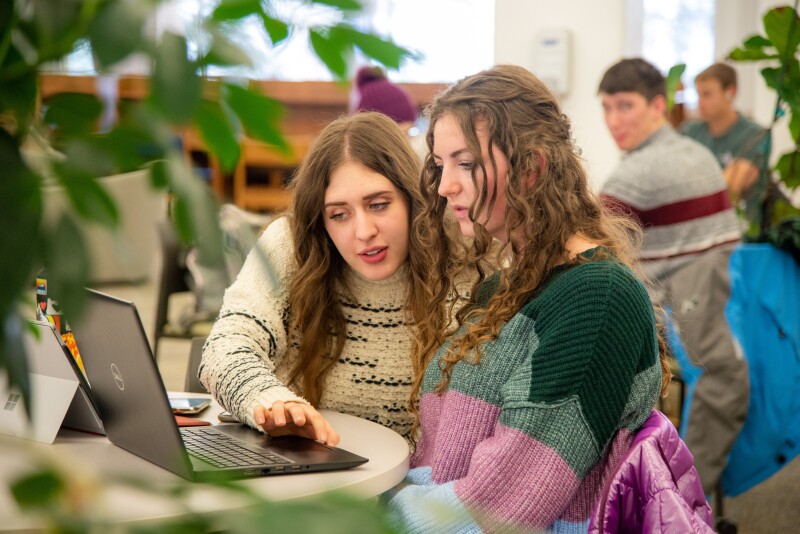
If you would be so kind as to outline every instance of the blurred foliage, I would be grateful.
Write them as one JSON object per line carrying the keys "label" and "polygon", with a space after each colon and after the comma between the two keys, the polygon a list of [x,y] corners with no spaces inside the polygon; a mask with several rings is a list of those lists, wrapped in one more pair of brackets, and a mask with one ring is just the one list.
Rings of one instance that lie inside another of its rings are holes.
{"label": "blurred foliage", "polygon": [[666,78],[666,101],[667,113],[675,106],[676,102],[675,96],[679,88],[681,82],[681,78],[686,68],[686,64],[681,63],[675,65],[670,68]]}
{"label": "blurred foliage", "polygon": [[[193,58],[184,36],[167,32],[156,38],[150,28],[160,0],[8,0],[0,2],[0,161],[4,170],[0,183],[0,250],[4,251],[0,272],[0,373],[22,391],[28,408],[29,386],[20,332],[19,302],[32,293],[35,273],[47,262],[51,292],[57,295],[67,318],[79,316],[92,266],[79,221],[88,220],[112,228],[119,224],[118,209],[98,178],[143,168],[150,168],[153,188],[170,191],[174,197],[173,221],[184,242],[198,245],[203,262],[211,266],[222,261],[222,238],[217,222],[217,204],[209,189],[186,165],[176,142],[176,131],[194,126],[228,172],[234,168],[239,156],[238,136],[242,132],[286,152],[290,149],[279,128],[284,106],[248,83],[246,87],[202,78],[199,73],[208,65],[244,65],[253,62],[231,39],[229,22],[255,15],[262,23],[273,46],[295,32],[308,32],[315,53],[341,82],[351,70],[355,50],[390,69],[413,56],[410,50],[355,28],[348,22],[363,9],[357,0],[294,0],[336,9],[342,16],[330,26],[303,28],[290,21],[278,20],[268,0],[221,0],[202,26],[205,47]],[[102,73],[134,54],[144,54],[152,66],[149,95],[142,102],[126,103],[119,121],[106,133],[95,132],[103,106],[95,95],[62,93],[48,100],[42,113],[38,95],[38,74],[45,64],[62,58],[88,41],[98,70]],[[42,204],[42,169],[32,167],[24,156],[33,139],[46,137],[63,155],[49,171],[71,201],[71,210],[55,222],[45,222]]]}
{"label": "blurred foliage", "polygon": [[[731,60],[746,62],[755,61],[764,66],[760,71],[766,85],[776,92],[776,102],[773,120],[766,139],[766,153],[770,154],[772,133],[779,122],[783,121],[788,129],[794,145],[789,151],[780,155],[773,170],[788,190],[792,191],[800,185],[800,62],[797,57],[800,44],[800,17],[798,13],[798,0],[793,7],[783,6],[772,8],[763,17],[764,35],[758,34],[749,37],[727,55]],[[761,225],[751,236],[756,240],[769,241],[792,252],[791,244],[800,242],[800,234],[792,238],[784,236],[787,230],[800,229],[800,211],[793,207],[770,180],[762,202]],[[769,162],[764,159],[764,171],[768,171]],[[775,228],[781,228],[781,232],[776,232]],[[797,249],[792,253],[797,254]]]}
{"label": "blurred foliage", "polygon": [[[397,532],[389,523],[384,510],[373,502],[341,492],[330,492],[316,498],[277,502],[269,501],[242,482],[222,480],[206,483],[201,487],[180,480],[175,483],[155,482],[139,476],[127,476],[105,473],[102,481],[64,459],[49,457],[30,452],[27,459],[31,466],[30,472],[8,481],[10,494],[19,509],[25,512],[28,519],[35,519],[48,532],[59,534],[113,532],[137,534],[154,533],[198,533],[225,532],[231,534],[249,534],[253,532],[284,534],[351,534],[357,532],[376,534],[392,534]],[[132,491],[141,494],[145,499],[160,496],[172,504],[173,515],[161,521],[116,523],[102,503],[115,488],[124,488],[127,495]],[[206,499],[217,497],[231,503],[231,512],[209,512],[198,509],[198,499],[192,495],[197,490],[201,491]],[[17,445],[6,442],[5,447]],[[18,456],[19,450],[10,452]],[[0,452],[5,446],[0,442]]]}
{"label": "blurred foliage", "polygon": [[[253,60],[231,40],[229,22],[255,15],[262,23],[273,46],[296,32],[308,32],[314,52],[341,82],[349,74],[356,49],[383,66],[394,69],[413,54],[408,49],[355,28],[348,22],[363,9],[357,0],[294,0],[329,6],[343,15],[330,26],[305,28],[276,17],[269,0],[220,0],[202,27],[205,45],[195,58],[189,54],[186,37],[168,32],[154,36],[152,20],[161,0],[1,0],[0,5],[0,199],[0,251],[0,378],[21,391],[30,414],[30,387],[22,335],[26,319],[33,316],[32,297],[36,272],[47,263],[49,290],[58,297],[67,318],[80,315],[92,266],[87,243],[82,232],[82,221],[91,221],[114,229],[119,223],[119,210],[103,186],[101,177],[144,168],[150,169],[152,187],[173,194],[173,221],[183,241],[198,246],[203,263],[211,266],[222,261],[222,237],[217,221],[217,203],[206,184],[189,169],[176,142],[176,132],[188,127],[195,127],[226,170],[233,170],[239,157],[238,138],[241,132],[288,152],[289,148],[278,127],[284,107],[251,84],[241,86],[203,78],[200,74],[207,65],[249,65]],[[120,120],[107,132],[95,131],[103,106],[95,95],[61,93],[47,101],[43,112],[38,92],[38,75],[46,64],[59,60],[88,42],[100,74],[135,54],[143,54],[152,65],[149,95],[142,101],[123,105]],[[387,531],[371,525],[379,520],[364,507],[339,496],[317,503],[258,508],[251,519],[267,526],[278,516],[292,516],[281,525],[309,525],[295,532],[320,531],[309,524],[323,516],[327,532]],[[10,483],[12,494],[21,508],[62,520],[52,524],[54,532],[82,532],[90,530],[89,523],[61,512],[73,482],[46,468]],[[42,189],[46,179],[61,185],[72,207],[55,222],[44,218]],[[222,524],[192,514],[186,521],[158,527],[159,531],[190,532],[215,530],[250,531],[229,522]],[[52,144],[62,154],[44,169],[30,162],[28,149]],[[270,520],[256,516],[269,512]]]}

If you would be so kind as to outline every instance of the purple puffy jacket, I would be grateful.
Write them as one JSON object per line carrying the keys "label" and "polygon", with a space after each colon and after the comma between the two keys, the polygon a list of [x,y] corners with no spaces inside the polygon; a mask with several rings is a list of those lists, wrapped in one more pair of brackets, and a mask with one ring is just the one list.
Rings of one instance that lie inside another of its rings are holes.
{"label": "purple puffy jacket", "polygon": [[589,533],[670,533],[681,534],[714,532],[712,513],[706,501],[698,475],[693,465],[693,457],[671,422],[660,412],[653,410],[648,418],[635,436],[630,449],[610,481],[607,491],[595,510],[589,526]]}

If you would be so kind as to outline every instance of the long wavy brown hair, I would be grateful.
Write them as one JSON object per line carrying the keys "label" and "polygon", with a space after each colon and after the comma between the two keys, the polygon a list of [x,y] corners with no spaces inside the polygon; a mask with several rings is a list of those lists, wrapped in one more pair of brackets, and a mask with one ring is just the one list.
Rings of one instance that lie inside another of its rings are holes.
{"label": "long wavy brown hair", "polygon": [[[425,206],[413,226],[419,240],[432,254],[431,262],[437,270],[428,281],[431,306],[436,309],[446,301],[454,285],[454,279],[470,265],[479,267],[478,279],[473,288],[471,302],[457,313],[458,323],[465,326],[463,335],[454,338],[441,363],[443,378],[435,391],[441,393],[448,387],[453,367],[467,356],[477,364],[480,360],[479,344],[497,338],[502,326],[530,300],[537,289],[557,265],[585,262],[583,257],[570,257],[566,242],[575,234],[602,246],[592,259],[611,255],[642,277],[635,258],[643,234],[635,223],[608,211],[589,187],[588,180],[571,136],[571,125],[551,91],[535,76],[522,67],[502,65],[462,79],[436,98],[429,108],[430,122],[427,141],[430,152],[425,161],[420,183]],[[498,194],[506,194],[505,233],[504,245],[493,260],[502,263],[497,290],[483,307],[475,304],[476,288],[487,278],[491,239],[479,221],[474,223],[475,239],[467,256],[461,262],[452,245],[436,246],[447,242],[444,227],[446,200],[437,193],[442,173],[432,158],[435,124],[446,115],[456,120],[475,161],[471,175],[478,195],[470,209],[470,217],[489,212]],[[443,340],[441,336],[417,345],[414,355],[418,372],[413,388],[411,408],[415,413],[415,428],[419,420],[415,400],[420,391],[425,369]],[[509,160],[505,193],[482,188],[488,165],[497,173],[497,162],[491,154],[494,146]],[[663,329],[659,326],[658,332],[663,394],[671,377]],[[489,140],[488,150],[483,153],[476,132],[478,126],[487,129]]]}
{"label": "long wavy brown hair", "polygon": [[[327,125],[315,140],[292,182],[292,202],[290,212],[290,224],[298,268],[289,281],[290,332],[298,334],[298,357],[290,372],[289,384],[295,384],[310,403],[317,405],[323,393],[324,378],[340,357],[347,335],[347,329],[343,311],[337,296],[347,292],[345,272],[346,263],[328,236],[324,226],[324,196],[332,173],[345,162],[357,162],[386,178],[403,193],[409,207],[409,222],[419,215],[422,200],[418,185],[420,164],[405,135],[394,121],[379,113],[369,112],[340,118]],[[430,270],[426,253],[413,233],[409,239],[409,256],[407,260],[408,291],[404,305],[406,324],[415,340],[428,344],[439,323],[427,321],[428,308],[424,292],[419,291]]]}

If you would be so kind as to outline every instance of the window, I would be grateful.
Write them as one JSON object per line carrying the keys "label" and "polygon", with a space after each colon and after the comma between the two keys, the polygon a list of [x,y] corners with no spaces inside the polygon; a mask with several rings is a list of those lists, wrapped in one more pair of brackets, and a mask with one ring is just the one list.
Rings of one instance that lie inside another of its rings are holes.
{"label": "window", "polygon": [[[253,16],[242,20],[228,24],[232,31],[226,35],[252,59],[252,67],[226,67],[210,66],[206,73],[210,76],[237,76],[258,79],[297,81],[333,79],[326,68],[313,54],[307,32],[297,32],[276,46],[272,46],[260,20]],[[269,3],[277,19],[295,22],[300,28],[326,24],[334,24],[342,20],[341,12],[326,6],[294,0],[280,0]],[[213,0],[175,0],[170,9],[175,20],[181,21],[182,27],[175,29],[188,37],[190,52],[197,52],[204,44],[200,28],[202,19],[210,14],[219,1]]]}
{"label": "window", "polygon": [[[390,38],[400,45],[420,52],[423,58],[417,62],[407,62],[398,72],[389,74],[393,80],[418,83],[452,81],[492,65],[494,54],[494,0],[362,0],[365,9],[356,19],[348,21],[359,29]],[[254,18],[248,18],[231,25],[237,29],[228,35],[253,59],[253,66],[228,68],[210,67],[206,73],[210,76],[238,76],[259,79],[294,81],[332,80],[332,76],[312,52],[307,34],[299,32],[273,48],[260,22]],[[187,38],[190,51],[196,53],[205,45],[200,25],[203,18],[211,13],[219,0],[173,0],[160,5],[156,28],[183,33]],[[313,4],[300,0],[274,0],[270,5],[277,17],[306,27],[339,22],[342,18],[341,12],[323,5]],[[66,67],[69,72],[94,73],[90,50],[87,44],[68,57]],[[355,65],[366,63],[366,58],[356,56]]]}
{"label": "window", "polygon": [[71,74],[88,75],[96,74],[95,66],[92,56],[91,47],[88,41],[81,41],[72,53],[65,58],[64,65],[65,70]]}
{"label": "window", "polygon": [[418,62],[409,62],[392,78],[398,81],[426,83],[433,82],[452,82],[483,69],[491,67],[494,62],[495,0],[372,0],[371,5],[370,29],[378,35],[390,36],[396,43],[415,49],[423,54],[424,58]]}
{"label": "window", "polygon": [[714,62],[715,38],[715,0],[674,0],[667,2],[660,0],[629,0],[630,24],[628,50],[631,55],[638,55],[655,64],[665,75],[674,64],[685,63],[683,101],[689,107],[696,107],[697,97],[693,82],[696,75]]}

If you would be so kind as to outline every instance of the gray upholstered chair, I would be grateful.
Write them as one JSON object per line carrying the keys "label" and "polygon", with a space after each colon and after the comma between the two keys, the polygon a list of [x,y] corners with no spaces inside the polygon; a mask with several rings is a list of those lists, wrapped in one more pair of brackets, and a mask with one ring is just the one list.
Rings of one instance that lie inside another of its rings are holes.
{"label": "gray upholstered chair", "polygon": [[[167,218],[167,193],[152,189],[148,170],[144,169],[102,178],[98,181],[116,203],[120,217],[119,227],[114,231],[97,223],[82,221],[81,228],[90,253],[91,265],[90,282],[94,284],[101,283],[132,282],[142,281],[154,274],[156,255],[159,251],[158,222]],[[43,186],[42,190],[46,222],[56,225],[62,212],[71,208],[68,196],[61,185],[51,182]]]}

